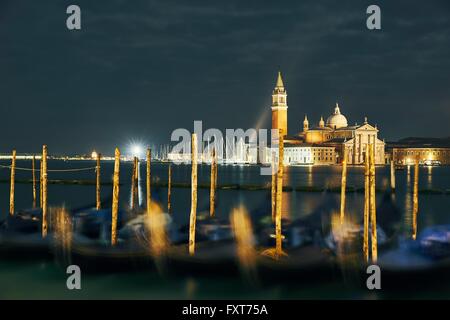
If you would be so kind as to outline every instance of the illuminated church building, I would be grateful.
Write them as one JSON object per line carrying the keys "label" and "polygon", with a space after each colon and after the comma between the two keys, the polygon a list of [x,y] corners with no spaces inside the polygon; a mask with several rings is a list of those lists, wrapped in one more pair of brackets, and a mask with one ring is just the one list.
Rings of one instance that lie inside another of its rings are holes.
{"label": "illuminated church building", "polygon": [[[310,126],[309,118],[305,115],[302,128],[300,132],[292,136],[288,135],[287,107],[287,93],[282,78],[280,71],[272,95],[272,129],[280,129],[285,139],[284,150],[284,160],[285,164],[333,164],[342,162],[343,153],[345,148],[347,151],[347,164],[364,164],[364,155],[368,144],[375,144],[375,160],[376,164],[385,164],[385,142],[378,138],[378,128],[368,123],[367,117],[362,124],[348,125],[347,119],[337,103],[332,114],[327,118],[326,122],[321,118],[316,126]],[[267,162],[269,157],[270,151],[265,158]]]}

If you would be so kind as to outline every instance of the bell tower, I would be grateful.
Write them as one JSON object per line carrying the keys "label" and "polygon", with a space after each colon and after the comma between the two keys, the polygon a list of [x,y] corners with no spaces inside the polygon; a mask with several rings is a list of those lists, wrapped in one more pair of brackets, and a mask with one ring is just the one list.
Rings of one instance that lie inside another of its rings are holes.
{"label": "bell tower", "polygon": [[272,108],[271,106],[272,114],[272,129],[281,129],[283,136],[287,135],[287,94],[282,79],[281,72],[278,72],[278,76],[276,84],[272,94]]}
{"label": "bell tower", "polygon": [[307,116],[306,114],[303,122],[303,132],[307,132],[309,129],[309,122]]}

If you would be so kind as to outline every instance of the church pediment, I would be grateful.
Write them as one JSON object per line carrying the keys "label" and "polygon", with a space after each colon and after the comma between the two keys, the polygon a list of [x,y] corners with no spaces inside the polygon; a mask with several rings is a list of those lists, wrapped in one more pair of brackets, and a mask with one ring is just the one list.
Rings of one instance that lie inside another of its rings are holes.
{"label": "church pediment", "polygon": [[362,125],[355,130],[357,131],[378,131],[378,129],[371,125],[367,123],[366,123]]}

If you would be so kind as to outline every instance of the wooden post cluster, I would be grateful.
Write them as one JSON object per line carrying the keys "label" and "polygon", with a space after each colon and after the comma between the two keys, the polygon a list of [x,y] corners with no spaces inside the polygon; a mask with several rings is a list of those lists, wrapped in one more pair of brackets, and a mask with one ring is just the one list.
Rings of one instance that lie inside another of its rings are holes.
{"label": "wooden post cluster", "polygon": [[119,182],[120,160],[120,151],[117,147],[115,150],[115,161],[114,165],[113,184],[113,190],[112,213],[111,236],[111,243],[114,247],[117,243],[117,223],[118,219],[119,191]]}
{"label": "wooden post cluster", "polygon": [[195,239],[196,221],[197,199],[197,135],[194,133],[191,140],[191,163],[192,167],[191,178],[191,205],[190,218],[189,239],[189,254],[194,256],[195,252]]}

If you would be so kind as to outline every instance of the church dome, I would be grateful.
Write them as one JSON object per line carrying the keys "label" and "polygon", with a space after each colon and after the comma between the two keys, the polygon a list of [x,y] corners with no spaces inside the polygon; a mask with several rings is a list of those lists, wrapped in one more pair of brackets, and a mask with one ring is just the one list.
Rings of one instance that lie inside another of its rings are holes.
{"label": "church dome", "polygon": [[336,129],[343,127],[347,127],[348,125],[346,117],[340,113],[340,110],[338,105],[336,102],[336,106],[333,114],[327,118],[326,125],[331,128]]}

